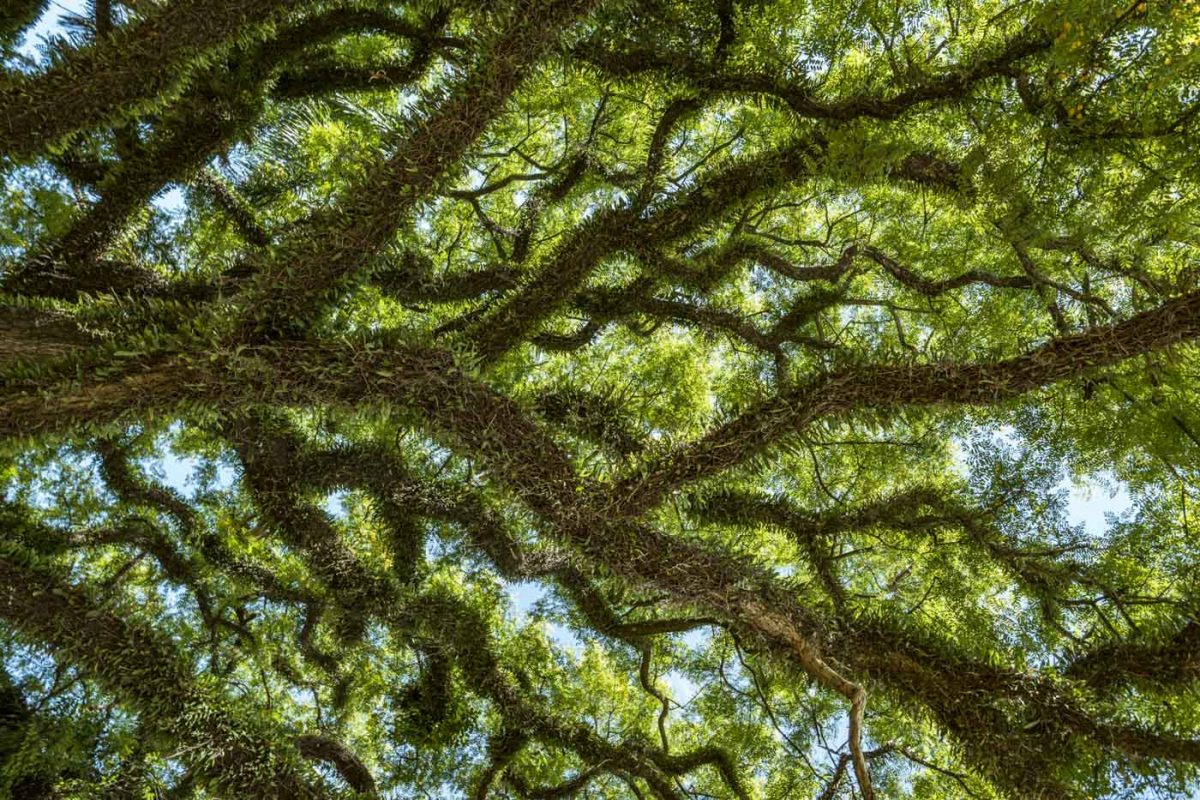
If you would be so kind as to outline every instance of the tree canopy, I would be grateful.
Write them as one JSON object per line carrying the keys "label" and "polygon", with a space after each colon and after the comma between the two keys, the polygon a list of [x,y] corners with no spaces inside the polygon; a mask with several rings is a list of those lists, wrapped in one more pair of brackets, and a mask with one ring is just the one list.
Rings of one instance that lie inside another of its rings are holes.
{"label": "tree canopy", "polygon": [[[48,0],[6,0],[0,17],[0,769],[0,795],[18,798],[304,798],[1019,798],[1194,797],[1200,783],[1200,540],[1192,530],[1200,478],[1200,186],[1200,2],[1196,0],[456,0],[94,0],[65,15]],[[1122,493],[1130,509],[1088,526],[1068,513],[1072,486]]]}

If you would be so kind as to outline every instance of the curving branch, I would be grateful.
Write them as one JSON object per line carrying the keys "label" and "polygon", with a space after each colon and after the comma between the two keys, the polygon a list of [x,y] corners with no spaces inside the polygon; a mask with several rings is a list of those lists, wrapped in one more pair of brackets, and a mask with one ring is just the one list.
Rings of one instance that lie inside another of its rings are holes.
{"label": "curving branch", "polygon": [[348,747],[337,739],[320,734],[302,734],[296,737],[296,746],[302,756],[310,760],[322,761],[331,764],[351,788],[365,797],[377,797],[377,788],[374,779],[362,760]]}
{"label": "curving branch", "polygon": [[28,636],[52,647],[57,656],[84,669],[88,674],[141,712],[141,723],[188,745],[186,760],[209,787],[248,797],[315,800],[326,796],[310,777],[296,768],[293,755],[280,748],[276,737],[258,723],[238,718],[227,701],[199,688],[193,681],[191,667],[163,634],[105,609],[86,590],[72,585],[9,537],[0,554],[0,616]]}
{"label": "curving branch", "polygon": [[648,463],[637,475],[622,479],[617,486],[620,513],[636,516],[659,503],[666,493],[731,468],[820,420],[843,416],[868,408],[882,410],[906,406],[991,404],[1038,389],[1065,378],[1114,364],[1129,358],[1200,336],[1200,292],[1169,301],[1117,324],[1055,339],[1024,354],[992,363],[864,367],[852,368],[800,385],[762,403],[697,440]]}

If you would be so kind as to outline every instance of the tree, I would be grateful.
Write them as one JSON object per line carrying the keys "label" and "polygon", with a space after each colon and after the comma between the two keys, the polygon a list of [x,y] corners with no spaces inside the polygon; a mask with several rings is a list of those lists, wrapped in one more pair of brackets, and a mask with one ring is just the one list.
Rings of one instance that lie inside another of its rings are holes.
{"label": "tree", "polygon": [[[0,509],[0,792],[21,798],[646,797],[1060,798],[1186,796],[1200,785],[1200,546],[1190,527],[1200,467],[1196,390],[1200,7],[1196,1],[880,2],[529,0],[388,3],[381,0],[95,0],[37,55],[18,46],[50,5],[19,0],[0,11],[0,154],[6,182],[0,228],[0,444],[5,492]],[[1130,494],[1134,509],[1088,530],[1068,517],[1067,487],[1099,480]]]}

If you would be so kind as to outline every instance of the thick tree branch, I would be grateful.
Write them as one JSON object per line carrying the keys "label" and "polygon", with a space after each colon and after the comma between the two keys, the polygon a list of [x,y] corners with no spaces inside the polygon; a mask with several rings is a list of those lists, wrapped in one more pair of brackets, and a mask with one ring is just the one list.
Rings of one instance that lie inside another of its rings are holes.
{"label": "thick tree branch", "polygon": [[69,134],[108,123],[133,107],[166,92],[177,82],[188,61],[235,38],[256,34],[266,23],[295,5],[279,0],[196,0],[186,3],[170,3],[92,45],[79,49],[45,71],[0,87],[0,104],[7,108],[0,125],[0,153],[13,159],[46,153]]}

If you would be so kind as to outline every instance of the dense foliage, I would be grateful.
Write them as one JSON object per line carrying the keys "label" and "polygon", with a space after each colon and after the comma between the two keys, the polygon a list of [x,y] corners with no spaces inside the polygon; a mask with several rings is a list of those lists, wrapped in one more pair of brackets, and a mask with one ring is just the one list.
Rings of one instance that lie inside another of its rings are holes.
{"label": "dense foliage", "polygon": [[[66,17],[48,0],[7,0],[0,11],[0,657],[0,795],[18,798],[1060,798],[1193,796],[1200,783],[1200,545],[1192,529],[1200,478],[1199,287],[1200,3],[1195,0],[459,0],[95,0]],[[1090,528],[1067,514],[1072,485],[1120,491],[1132,507]]]}

